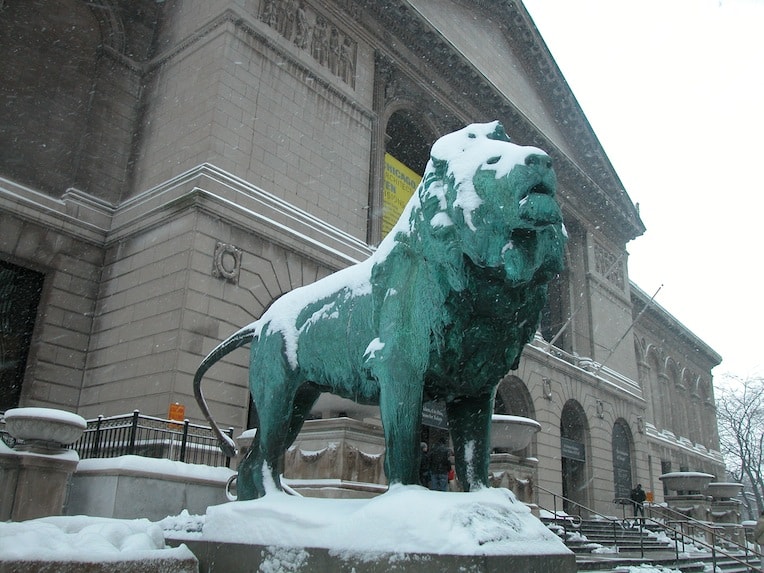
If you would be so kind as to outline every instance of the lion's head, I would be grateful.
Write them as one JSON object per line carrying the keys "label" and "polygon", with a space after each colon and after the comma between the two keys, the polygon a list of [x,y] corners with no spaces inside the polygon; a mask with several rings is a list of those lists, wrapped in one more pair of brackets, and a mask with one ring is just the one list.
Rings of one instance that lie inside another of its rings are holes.
{"label": "lion's head", "polygon": [[429,162],[415,201],[421,205],[421,209],[411,213],[419,225],[431,225],[434,234],[449,238],[459,244],[461,252],[477,266],[487,268],[504,268],[507,280],[513,285],[546,282],[562,270],[566,237],[561,211],[556,199],[556,179],[549,156],[539,148],[519,146],[511,143],[499,121],[485,124],[473,124],[441,138],[433,145]]}

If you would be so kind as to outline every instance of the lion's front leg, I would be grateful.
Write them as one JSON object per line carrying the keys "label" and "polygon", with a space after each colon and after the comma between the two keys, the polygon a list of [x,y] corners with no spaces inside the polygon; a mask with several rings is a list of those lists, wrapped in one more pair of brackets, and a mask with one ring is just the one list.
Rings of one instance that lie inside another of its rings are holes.
{"label": "lion's front leg", "polygon": [[408,485],[419,484],[419,478],[420,435],[422,400],[422,381],[410,372],[404,376],[401,368],[396,368],[397,375],[394,380],[380,380],[380,410],[386,442],[386,449],[384,467],[390,485],[397,483]]}
{"label": "lion's front leg", "polygon": [[493,410],[493,397],[492,393],[475,396],[459,397],[446,404],[449,428],[454,446],[455,466],[456,473],[466,492],[489,486],[488,471],[490,460],[490,427]]}

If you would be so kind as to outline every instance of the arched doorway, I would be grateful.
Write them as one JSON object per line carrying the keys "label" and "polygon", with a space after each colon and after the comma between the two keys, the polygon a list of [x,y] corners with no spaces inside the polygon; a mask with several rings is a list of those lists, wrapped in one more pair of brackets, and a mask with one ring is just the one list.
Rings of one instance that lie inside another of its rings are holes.
{"label": "arched doorway", "polygon": [[582,406],[576,400],[569,400],[563,407],[560,424],[561,440],[561,454],[562,492],[564,497],[563,510],[570,514],[581,514],[580,505],[588,506],[588,477],[586,445],[588,441],[588,423]]}
{"label": "arched doorway", "polygon": [[385,126],[384,140],[384,165],[381,204],[381,236],[384,237],[392,228],[398,220],[421,179],[429,159],[430,147],[435,139],[422,118],[411,110],[399,109],[391,114]]}
{"label": "arched doorway", "polygon": [[406,110],[398,110],[391,115],[388,121],[386,131],[385,151],[390,154],[409,168],[421,176],[424,172],[429,157],[430,147],[433,142],[433,134],[429,133],[423,122],[413,112]]}
{"label": "arched doorway", "polygon": [[618,500],[622,500],[622,503],[627,503],[632,486],[633,477],[632,470],[632,459],[633,441],[631,432],[626,421],[622,419],[617,419],[613,427],[612,438],[612,453],[614,478],[614,498]]}

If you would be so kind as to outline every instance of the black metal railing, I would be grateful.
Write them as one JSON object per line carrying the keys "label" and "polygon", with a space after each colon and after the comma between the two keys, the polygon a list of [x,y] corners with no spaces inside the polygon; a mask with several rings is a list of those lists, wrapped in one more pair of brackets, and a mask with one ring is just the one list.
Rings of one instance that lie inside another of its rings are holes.
{"label": "black metal railing", "polygon": [[[681,542],[683,554],[688,542],[693,545],[702,547],[709,553],[712,561],[713,570],[717,571],[717,561],[722,557],[744,567],[748,572],[764,573],[763,568],[752,565],[749,561],[749,557],[761,561],[761,555],[749,548],[747,544],[737,547],[738,554],[734,555],[718,546],[719,539],[714,528],[710,528],[711,539],[707,541],[687,534],[685,528],[674,521],[667,523],[663,520],[651,517],[632,518],[631,523],[635,522],[640,531],[650,525],[652,529],[661,531],[673,541],[675,556],[675,563],[679,565],[680,553],[679,546]],[[558,519],[559,514],[557,508],[559,499],[561,508],[565,505],[577,507],[579,514],[577,528],[581,523],[581,511],[610,523],[613,529],[614,543],[617,543],[616,534],[619,524],[622,528],[628,520],[620,521],[604,515],[584,505],[537,485],[538,489],[553,496],[553,512],[555,524],[561,525],[567,538],[566,521],[571,517],[567,514]],[[643,535],[640,535],[640,556],[644,559],[644,552]],[[538,505],[548,513],[549,509]]]}
{"label": "black metal railing", "polygon": [[[70,447],[78,452],[81,459],[96,458],[109,458],[127,455],[136,455],[153,458],[162,458],[202,465],[230,467],[231,458],[224,455],[220,449],[216,438],[209,427],[192,423],[187,420],[177,421],[143,415],[136,409],[132,414],[105,417],[100,415],[95,419],[87,421],[87,427],[82,437]],[[233,437],[233,428],[228,428],[227,434]]]}

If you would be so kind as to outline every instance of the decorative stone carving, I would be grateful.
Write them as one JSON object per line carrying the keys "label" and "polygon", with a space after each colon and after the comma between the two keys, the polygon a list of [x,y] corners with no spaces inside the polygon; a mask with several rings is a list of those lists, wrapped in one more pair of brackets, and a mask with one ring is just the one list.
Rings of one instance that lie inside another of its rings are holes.
{"label": "decorative stone carving", "polygon": [[242,251],[233,245],[220,242],[216,244],[213,260],[213,276],[222,278],[234,284],[238,283],[241,265]]}
{"label": "decorative stone carving", "polygon": [[610,252],[600,245],[594,244],[595,266],[595,271],[611,283],[622,290],[625,283],[623,273],[622,265],[619,264],[620,258]]}
{"label": "decorative stone carving", "polygon": [[320,64],[351,87],[355,87],[355,77],[357,53],[357,43],[325,18],[303,2],[295,0],[263,0],[258,18],[302,50],[308,52]]}

